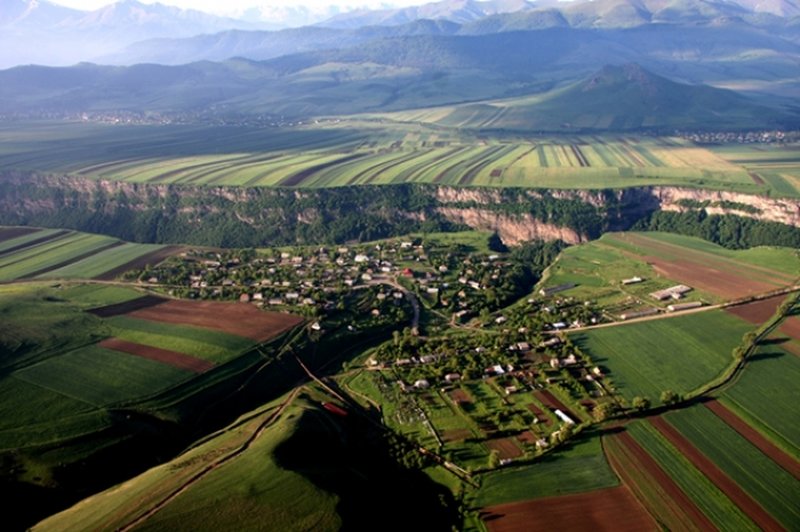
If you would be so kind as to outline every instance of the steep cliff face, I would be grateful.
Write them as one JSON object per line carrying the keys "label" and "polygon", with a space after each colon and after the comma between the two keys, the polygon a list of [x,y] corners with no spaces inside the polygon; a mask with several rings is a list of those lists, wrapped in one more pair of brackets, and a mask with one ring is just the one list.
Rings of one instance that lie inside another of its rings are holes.
{"label": "steep cliff face", "polygon": [[111,234],[134,241],[157,242],[179,242],[214,245],[255,245],[378,238],[416,231],[436,231],[466,228],[497,232],[510,245],[532,240],[561,240],[575,245],[609,230],[624,230],[656,211],[705,211],[709,214],[729,214],[800,227],[800,200],[762,197],[730,192],[671,187],[643,187],[613,190],[546,190],[499,188],[465,188],[416,184],[309,189],[184,186],[100,181],[68,176],[44,176],[19,172],[0,174],[0,223],[64,227]]}
{"label": "steep cliff face", "polygon": [[468,226],[474,229],[484,231],[496,231],[506,245],[516,245],[526,242],[536,240],[552,241],[559,240],[571,244],[577,244],[588,240],[587,236],[567,227],[559,226],[538,220],[527,214],[509,215],[488,210],[473,208],[440,207],[436,210],[447,219],[455,223]]}
{"label": "steep cliff face", "polygon": [[717,191],[670,187],[656,187],[651,190],[653,195],[657,199],[661,210],[682,212],[688,210],[692,210],[691,204],[709,204],[700,208],[704,210],[709,214],[729,214],[800,227],[800,200],[781,198],[771,198],[726,191]]}

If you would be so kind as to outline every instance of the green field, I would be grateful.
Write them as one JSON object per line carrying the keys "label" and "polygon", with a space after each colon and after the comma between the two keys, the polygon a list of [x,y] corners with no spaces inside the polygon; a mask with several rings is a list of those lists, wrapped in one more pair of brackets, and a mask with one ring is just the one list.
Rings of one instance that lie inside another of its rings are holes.
{"label": "green field", "polygon": [[732,350],[741,343],[742,336],[752,329],[751,325],[722,311],[715,310],[687,316],[682,316],[598,329],[569,335],[572,341],[592,358],[593,362],[609,369],[609,375],[618,391],[629,400],[636,396],[647,397],[656,404],[662,391],[669,389],[677,393],[684,394],[701,386],[721,374],[733,361]]}
{"label": "green field", "polygon": [[783,182],[757,184],[743,166],[683,139],[618,136],[525,137],[512,135],[489,137],[465,130],[433,128],[422,125],[356,119],[290,128],[270,128],[179,126],[116,126],[93,124],[37,122],[0,125],[0,168],[50,172],[63,172],[95,178],[147,183],[173,183],[210,185],[327,187],[360,184],[382,184],[414,182],[453,185],[511,186],[553,188],[611,188],[653,185],[679,185],[781,195],[797,195]]}
{"label": "green field", "polygon": [[800,358],[775,346],[765,345],[760,347],[732,386],[727,388],[722,395],[722,402],[746,419],[753,426],[760,429],[782,447],[800,460],[800,407],[797,400],[797,384],[800,377]]}
{"label": "green field", "polygon": [[25,381],[79,400],[99,406],[106,406],[148,396],[192,378],[192,373],[137,356],[92,346],[62,354],[16,372],[14,376]]}
{"label": "green field", "polygon": [[111,328],[110,332],[112,336],[136,343],[160,348],[187,354],[218,363],[224,363],[234,358],[253,345],[251,340],[217,331],[188,326],[172,325],[122,316],[112,318],[107,321]]}
{"label": "green field", "polygon": [[482,507],[542,497],[584,492],[618,485],[619,481],[609,466],[603,453],[600,439],[597,434],[590,434],[580,438],[567,448],[544,456],[532,464],[520,467],[503,469],[481,475],[481,484],[474,501],[474,505]]}
{"label": "green field", "polygon": [[120,303],[142,297],[143,293],[133,288],[109,285],[95,284],[76,284],[62,287],[58,293],[60,297],[69,301],[83,308],[95,308]]}
{"label": "green field", "polygon": [[675,482],[681,489],[720,530],[758,530],[755,524],[737,507],[707,478],[698,470],[676,449],[669,443],[649,424],[645,422],[637,422],[626,425],[626,429]]}
{"label": "green field", "polygon": [[9,281],[23,278],[88,279],[97,277],[164,247],[159,245],[124,243],[112,237],[67,231],[43,230],[23,236],[0,242],[0,281]]}
{"label": "green field", "polygon": [[710,411],[702,406],[699,405],[668,414],[665,418],[672,424],[700,450],[718,466],[772,515],[788,529],[792,529],[800,520],[800,509],[797,505],[796,493],[800,493],[800,482],[770,459]]}

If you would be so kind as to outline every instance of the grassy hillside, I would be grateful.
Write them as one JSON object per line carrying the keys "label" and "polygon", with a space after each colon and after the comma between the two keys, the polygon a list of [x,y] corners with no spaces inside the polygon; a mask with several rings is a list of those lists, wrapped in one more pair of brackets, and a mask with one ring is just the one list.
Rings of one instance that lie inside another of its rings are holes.
{"label": "grassy hillside", "polygon": [[622,66],[607,66],[582,81],[537,96],[464,105],[419,112],[409,111],[392,115],[402,120],[422,120],[445,126],[472,128],[559,132],[601,131],[608,130],[617,131],[649,129],[731,129],[752,127],[758,123],[766,126],[771,122],[776,126],[781,123],[783,112],[764,107],[736,93],[703,85],[688,85],[675,82],[649,72],[637,65],[631,64]]}
{"label": "grassy hillside", "polygon": [[[210,527],[256,529],[269,522],[269,527],[284,530],[338,530],[343,527],[361,529],[385,518],[387,511],[393,515],[389,529],[401,529],[423,518],[428,525],[438,529],[449,528],[455,516],[440,504],[449,499],[446,490],[430,481],[424,474],[401,467],[389,454],[384,438],[354,414],[342,419],[319,407],[324,397],[312,391],[295,391],[283,400],[260,408],[174,460],[91,498],[38,524],[33,530],[117,529],[133,522],[137,530],[194,530]],[[407,504],[408,491],[414,492],[414,505]],[[152,508],[159,509],[146,518],[140,518]]]}

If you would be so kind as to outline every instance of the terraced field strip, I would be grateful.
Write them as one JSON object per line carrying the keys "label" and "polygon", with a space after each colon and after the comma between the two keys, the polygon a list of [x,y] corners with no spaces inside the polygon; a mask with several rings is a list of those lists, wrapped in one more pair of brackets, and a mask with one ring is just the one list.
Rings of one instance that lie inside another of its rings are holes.
{"label": "terraced field strip", "polygon": [[488,507],[481,511],[480,516],[489,532],[518,532],[524,530],[551,530],[556,523],[559,530],[571,531],[590,530],[594,531],[639,532],[659,529],[657,524],[625,486],[584,493],[537,499]]}
{"label": "terraced field strip", "polygon": [[150,346],[143,345],[115,338],[110,338],[98,343],[100,347],[137,356],[169,365],[173,367],[190,371],[198,374],[203,373],[215,367],[213,363],[205,360],[181,353]]}
{"label": "terraced field strip", "polygon": [[150,295],[146,295],[138,298],[87,310],[90,313],[101,318],[110,318],[115,316],[119,316],[131,313],[135,311],[162,304],[168,301],[167,299]]}
{"label": "terraced field strip", "polygon": [[140,247],[141,254],[98,275],[94,275],[93,279],[100,280],[113,280],[128,271],[145,268],[147,266],[154,266],[162,262],[171,256],[176,255],[181,252],[184,248],[177,246]]}
{"label": "terraced field strip", "polygon": [[634,438],[622,428],[619,432],[602,436],[606,455],[612,467],[623,482],[640,500],[656,519],[669,530],[692,530],[713,531],[718,529],[710,520]]}
{"label": "terraced field strip", "polygon": [[710,400],[703,405],[711,411],[733,429],[745,438],[767,456],[797,479],[800,480],[800,463],[781,450],[760,433],[729,410],[722,404],[715,400]]}
{"label": "terraced field strip", "polygon": [[763,530],[771,532],[777,532],[783,530],[782,525],[754,500],[734,481],[728,476],[669,423],[661,417],[649,419],[649,422],[698,469],[707,477],[724,493],[751,519]]}
{"label": "terraced field strip", "polygon": [[0,242],[2,242],[35,233],[41,230],[37,228],[25,227],[0,227]]}
{"label": "terraced field strip", "polygon": [[111,327],[112,336],[138,344],[161,348],[185,354],[219,364],[227,362],[238,356],[253,347],[254,341],[243,337],[228,334],[215,330],[138,319],[126,316],[117,316],[106,321]]}
{"label": "terraced field strip", "polygon": [[43,230],[33,233],[19,236],[0,242],[0,260],[7,255],[32,247],[65,237],[72,234],[70,231],[62,230]]}
{"label": "terraced field strip", "polygon": [[368,154],[358,153],[335,158],[329,161],[309,167],[296,173],[283,180],[279,185],[293,187],[303,185],[304,181],[321,171],[330,169],[330,168],[348,163],[352,161],[366,156]]}
{"label": "terraced field strip", "polygon": [[3,256],[0,260],[0,280],[10,280],[34,277],[77,261],[114,246],[121,245],[121,241],[108,237],[78,233],[71,233],[61,238],[41,244],[32,248],[26,248],[15,253]]}
{"label": "terraced field strip", "polygon": [[305,320],[300,316],[284,313],[262,311],[249,304],[200,301],[168,300],[159,304],[149,306],[127,313],[132,317],[153,321],[195,326],[203,328],[216,330],[262,342],[269,340],[301,324]]}
{"label": "terraced field strip", "polygon": [[625,424],[625,430],[669,476],[700,510],[707,517],[721,530],[758,531],[758,527],[708,478],[702,473],[677,449],[673,446],[650,424],[645,420]]}
{"label": "terraced field strip", "polygon": [[[69,267],[108,251],[112,251],[117,252],[116,248],[127,245],[123,242],[117,241],[108,243],[99,247],[93,247],[87,251],[81,253],[59,262],[45,266],[19,277],[19,279],[30,279],[38,277],[42,277],[51,276],[52,273],[61,270],[65,270]],[[78,275],[81,275],[80,271],[83,265],[77,267],[79,271]],[[90,270],[87,276],[91,277],[92,273]],[[127,244],[133,247],[134,244]]]}

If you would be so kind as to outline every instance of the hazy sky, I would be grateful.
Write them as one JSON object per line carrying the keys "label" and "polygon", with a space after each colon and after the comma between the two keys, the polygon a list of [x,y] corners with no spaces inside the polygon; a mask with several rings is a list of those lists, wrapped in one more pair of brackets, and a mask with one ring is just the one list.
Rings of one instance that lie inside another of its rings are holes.
{"label": "hazy sky", "polygon": [[[290,2],[279,0],[159,0],[161,4],[172,5],[187,9],[195,9],[212,13],[233,13],[254,6],[281,6],[304,5],[309,7],[318,8],[333,4],[341,6],[378,8],[382,6],[389,7],[395,7],[418,5],[430,2],[434,0],[305,0]],[[50,0],[55,3],[79,9],[88,10],[96,9],[113,2],[115,0]],[[155,3],[156,0],[138,0],[145,4]]]}

